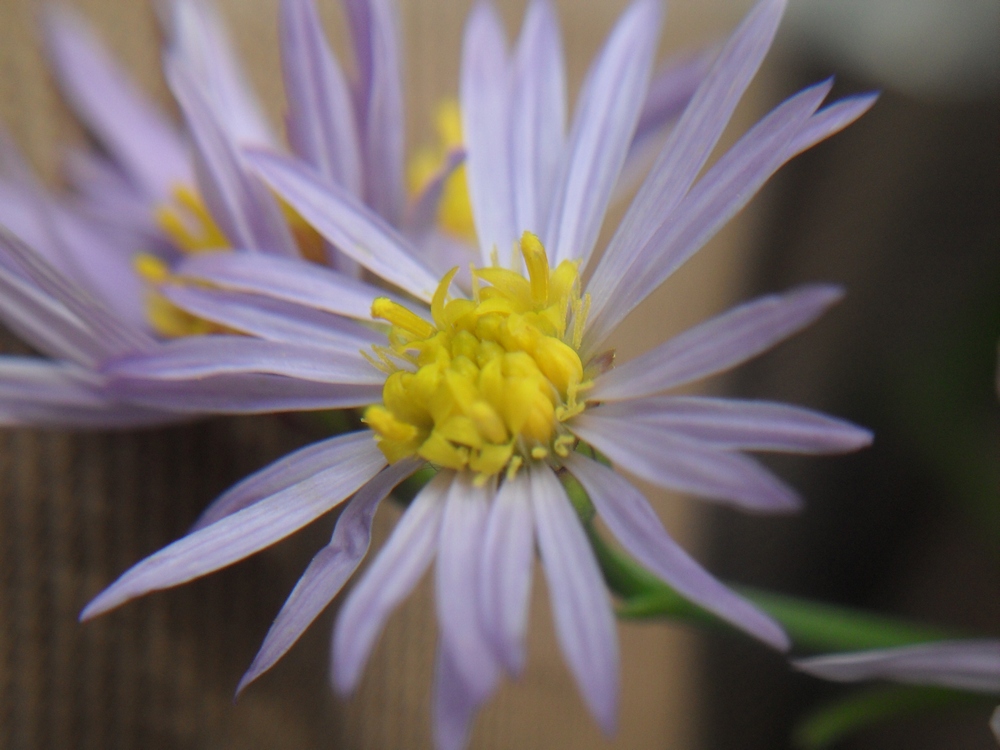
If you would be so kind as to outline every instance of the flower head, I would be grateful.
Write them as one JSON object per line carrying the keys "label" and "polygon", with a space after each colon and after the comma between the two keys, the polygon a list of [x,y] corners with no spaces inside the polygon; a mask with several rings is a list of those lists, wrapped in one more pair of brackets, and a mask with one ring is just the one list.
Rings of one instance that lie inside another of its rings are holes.
{"label": "flower head", "polygon": [[[636,0],[620,19],[586,78],[569,131],[558,26],[549,2],[535,0],[512,53],[492,7],[481,2],[466,26],[459,97],[466,173],[479,257],[463,289],[455,269],[434,271],[416,242],[319,169],[258,148],[243,154],[268,186],[335,247],[386,284],[388,291],[304,262],[251,253],[186,259],[163,289],[179,305],[227,326],[255,324],[254,336],[207,336],[162,344],[154,351],[110,362],[104,370],[118,388],[145,403],[157,403],[150,381],[196,390],[219,376],[275,376],[324,393],[341,406],[363,407],[368,430],[339,436],[297,452],[238,484],[210,506],[192,533],[136,565],[86,607],[87,619],[134,597],[202,576],[269,546],[350,497],[329,545],[315,557],[282,609],[241,687],[273,665],[344,585],[367,551],[374,508],[401,480],[428,464],[437,474],[414,499],[381,552],[350,593],[337,620],[333,652],[333,680],[340,691],[352,690],[389,614],[434,562],[440,637],[433,723],[438,747],[461,747],[476,708],[491,694],[503,672],[517,675],[523,666],[528,596],[536,545],[548,581],[559,642],[586,703],[606,732],[616,725],[619,656],[610,600],[583,525],[563,486],[569,476],[579,482],[606,526],[636,560],[697,604],[778,649],[788,646],[782,628],[708,574],[672,540],[645,498],[616,468],[663,486],[754,511],[787,511],[799,505],[795,492],[742,451],[840,452],[867,445],[870,433],[839,420],[785,404],[663,395],[664,391],[730,369],[808,325],[841,296],[835,287],[816,285],[755,300],[696,327],[620,367],[607,343],[617,324],[721,227],[784,162],[860,117],[874,97],[850,98],[819,109],[831,84],[812,86],[784,102],[706,170],[708,158],[773,38],[785,3],[762,0],[727,42],[700,84],[599,261],[593,253],[605,214],[629,157],[647,97],[660,17],[655,0]],[[233,394],[233,402],[245,407],[254,395]]]}

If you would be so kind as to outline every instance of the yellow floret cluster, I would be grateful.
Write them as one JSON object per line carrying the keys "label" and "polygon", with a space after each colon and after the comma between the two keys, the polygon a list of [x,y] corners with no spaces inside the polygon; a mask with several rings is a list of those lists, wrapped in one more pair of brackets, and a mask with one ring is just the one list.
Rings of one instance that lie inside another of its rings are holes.
{"label": "yellow floret cluster", "polygon": [[580,298],[578,264],[567,260],[551,271],[540,240],[526,231],[519,246],[528,275],[496,267],[473,270],[473,299],[446,298],[457,268],[444,277],[430,305],[433,324],[388,298],[377,298],[372,307],[373,317],[390,322],[389,347],[377,347],[374,363],[389,374],[383,390],[383,404],[367,408],[364,419],[376,434],[379,446],[390,462],[415,454],[443,468],[473,470],[481,482],[502,471],[515,472],[526,458],[543,459],[552,451],[565,457],[575,441],[561,423],[584,409],[577,395],[585,387],[583,366],[577,352],[588,301]]}

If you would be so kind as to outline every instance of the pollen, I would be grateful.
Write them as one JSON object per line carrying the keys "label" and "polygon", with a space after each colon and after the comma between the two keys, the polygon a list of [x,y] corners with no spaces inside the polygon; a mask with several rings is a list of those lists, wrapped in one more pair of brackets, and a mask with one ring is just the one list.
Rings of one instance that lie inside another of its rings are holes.
{"label": "pollen", "polygon": [[[432,298],[429,320],[385,297],[374,300],[371,316],[389,323],[389,347],[377,347],[375,354],[388,375],[383,390],[383,403],[366,409],[364,420],[376,434],[379,446],[390,462],[415,455],[444,468],[473,471],[481,483],[505,470],[512,474],[527,460],[543,460],[554,454],[564,457],[576,442],[562,423],[584,409],[578,396],[587,386],[574,332],[579,329],[573,318],[587,307],[581,303],[577,262],[564,261],[553,271],[539,239],[526,231],[519,246],[527,274],[496,267],[473,269],[473,298],[450,298],[449,291],[457,268],[445,275]],[[401,363],[400,367],[388,367],[391,361]]]}

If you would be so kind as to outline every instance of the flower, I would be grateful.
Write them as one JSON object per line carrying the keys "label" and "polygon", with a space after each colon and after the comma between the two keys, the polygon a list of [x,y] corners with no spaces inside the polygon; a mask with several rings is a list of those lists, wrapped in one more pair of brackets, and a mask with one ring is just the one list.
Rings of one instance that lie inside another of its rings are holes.
{"label": "flower", "polygon": [[[852,97],[821,108],[831,83],[806,88],[772,111],[697,179],[773,38],[785,6],[781,0],[762,0],[725,44],[670,136],[600,261],[591,255],[643,109],[659,28],[660,6],[655,0],[636,0],[619,20],[586,78],[568,135],[564,125],[566,98],[558,26],[548,1],[532,2],[512,54],[491,5],[477,4],[466,26],[459,96],[468,187],[481,259],[463,293],[454,268],[442,276],[426,266],[416,245],[348,191],[311,167],[258,148],[245,156],[274,191],[328,241],[394,289],[390,293],[312,265],[253,254],[219,254],[183,260],[161,288],[175,303],[227,327],[238,314],[253,317],[247,294],[283,307],[251,336],[205,336],[162,343],[154,351],[110,361],[103,370],[118,389],[144,403],[152,381],[166,386],[235,375],[268,375],[326,390],[343,405],[361,406],[369,429],[334,437],[292,454],[234,486],[210,506],[191,533],[134,566],[91,602],[81,615],[89,619],[142,594],[180,584],[254,554],[349,499],[328,545],[315,556],[282,609],[239,688],[272,666],[341,589],[366,554],[375,507],[405,478],[428,464],[438,471],[411,503],[382,550],[349,594],[336,621],[332,679],[341,693],[352,690],[388,616],[434,561],[439,629],[433,724],[438,748],[462,747],[472,718],[505,672],[517,676],[523,665],[527,606],[535,546],[548,581],[559,642],[586,703],[604,731],[614,731],[618,697],[618,657],[613,612],[596,560],[562,483],[579,481],[605,525],[633,557],[689,599],[777,649],[789,644],[780,626],[714,579],[672,540],[643,496],[627,479],[600,459],[653,483],[752,511],[784,512],[799,506],[796,493],[742,451],[843,452],[869,444],[870,432],[836,419],[785,404],[660,394],[734,367],[808,325],[842,295],[835,286],[813,285],[743,304],[616,368],[608,340],[618,323],[725,223],[783,163],[861,116],[875,97]],[[344,336],[345,319],[389,324],[365,329],[382,340],[370,347]]]}
{"label": "flower", "polygon": [[[219,300],[186,301],[185,311],[160,286],[184,257],[213,263],[207,256],[226,249],[267,254],[279,270],[282,258],[306,257],[354,277],[361,267],[324,240],[262,186],[239,151],[241,144],[281,148],[244,77],[220,19],[208,2],[173,0],[163,13],[168,40],[163,64],[186,125],[183,131],[143,95],[75,14],[64,8],[51,8],[45,17],[46,38],[56,78],[73,108],[101,147],[101,151],[73,150],[64,166],[73,194],[53,196],[37,183],[10,142],[0,141],[0,254],[6,261],[0,269],[0,317],[46,357],[0,357],[0,378],[6,387],[0,402],[0,420],[7,424],[108,428],[174,421],[202,412],[334,408],[343,402],[304,384],[260,374],[217,377],[208,382],[156,386],[156,405],[130,403],[99,371],[100,360],[146,352],[161,338],[227,331],[269,336],[261,302],[248,317],[229,302],[226,329],[210,320]],[[288,137],[292,152],[418,242],[424,259],[467,257],[467,249],[429,227],[441,190],[462,160],[458,150],[436,166],[408,205],[403,186],[403,102],[398,38],[393,3],[382,0],[349,4],[358,78],[349,82],[323,38],[314,6],[307,0],[285,0],[281,6],[282,58],[288,104]],[[660,73],[650,92],[633,145],[633,165],[642,160],[642,145],[675,117],[706,70],[704,53]],[[367,333],[341,321],[360,347],[371,345]],[[235,403],[231,393],[245,393],[249,404]]]}

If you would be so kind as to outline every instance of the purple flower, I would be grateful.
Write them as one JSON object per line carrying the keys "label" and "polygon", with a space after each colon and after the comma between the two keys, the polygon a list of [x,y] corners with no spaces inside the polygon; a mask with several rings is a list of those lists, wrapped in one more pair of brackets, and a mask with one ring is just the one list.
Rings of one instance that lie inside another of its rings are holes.
{"label": "purple flower", "polygon": [[[257,552],[348,500],[329,545],[317,554],[280,612],[240,688],[274,664],[341,589],[366,554],[375,507],[398,483],[428,463],[439,471],[414,499],[383,549],[348,595],[335,626],[332,677],[340,692],[352,691],[388,616],[434,562],[439,630],[433,725],[438,748],[462,747],[476,709],[491,695],[501,675],[522,670],[531,572],[536,547],[549,585],[559,642],[587,705],[605,732],[614,731],[618,700],[618,650],[611,602],[581,523],[562,484],[569,475],[582,485],[605,525],[634,558],[689,599],[777,649],[787,648],[787,637],[775,622],[714,579],[672,540],[639,490],[592,451],[642,479],[752,512],[785,512],[799,507],[796,493],[743,451],[838,453],[868,445],[871,433],[840,420],[786,404],[661,394],[739,365],[808,325],[842,296],[834,286],[814,285],[754,300],[708,321],[617,368],[608,342],[617,324],[733,216],[783,163],[858,118],[875,99],[864,95],[822,107],[830,82],[800,91],[764,118],[708,169],[706,163],[773,38],[785,6],[780,0],[762,0],[725,44],[677,123],[599,262],[591,258],[605,214],[631,150],[647,97],[661,10],[654,0],[636,0],[619,20],[585,80],[568,133],[559,28],[548,1],[532,2],[513,51],[490,4],[475,6],[466,28],[459,93],[467,175],[481,267],[470,272],[467,291],[428,266],[416,242],[314,163],[303,164],[262,149],[248,149],[245,158],[277,194],[334,246],[395,291],[387,293],[349,276],[272,254],[212,254],[182,260],[162,290],[178,307],[250,335],[185,338],[109,362],[104,371],[122,393],[152,407],[164,405],[163,392],[196,395],[209,384],[235,377],[265,377],[300,385],[343,406],[364,407],[368,430],[335,437],[292,454],[235,486],[209,507],[193,532],[134,566],[87,606],[85,620],[143,594],[189,581]],[[230,410],[273,409],[273,403],[250,392],[232,392]],[[334,125],[316,120],[306,129],[321,143]],[[322,90],[320,61],[299,72]]]}

